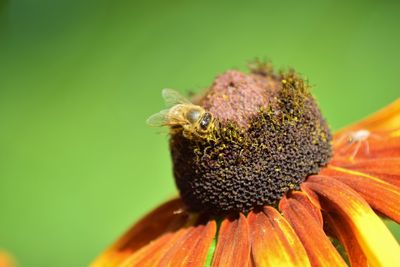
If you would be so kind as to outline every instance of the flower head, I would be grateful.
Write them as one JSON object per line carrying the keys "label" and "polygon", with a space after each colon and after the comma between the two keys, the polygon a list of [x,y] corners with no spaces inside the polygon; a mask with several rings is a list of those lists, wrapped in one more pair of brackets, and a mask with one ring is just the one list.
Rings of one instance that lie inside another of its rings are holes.
{"label": "flower head", "polygon": [[0,267],[12,267],[16,266],[15,262],[12,256],[8,253],[4,251],[0,250]]}
{"label": "flower head", "polygon": [[293,72],[277,75],[273,73],[257,74],[246,74],[236,71],[229,71],[217,78],[198,103],[215,117],[218,124],[210,134],[213,138],[200,140],[186,138],[179,132],[174,132],[171,136],[171,150],[174,167],[174,176],[183,201],[190,211],[207,212],[215,214],[238,212],[246,212],[264,205],[275,205],[288,190],[297,189],[307,176],[318,173],[320,167],[326,165],[331,155],[331,136],[327,125],[309,91],[307,84]]}
{"label": "flower head", "polygon": [[143,218],[109,249],[97,258],[92,266],[345,266],[349,263],[353,266],[400,266],[400,250],[396,241],[376,213],[400,223],[400,100],[368,118],[332,135],[306,83],[295,72],[275,73],[268,65],[258,64],[249,75],[232,70],[218,77],[209,89],[192,103],[182,100],[152,119],[163,119],[161,124],[171,127],[171,148],[175,179],[181,197],[167,202]]}

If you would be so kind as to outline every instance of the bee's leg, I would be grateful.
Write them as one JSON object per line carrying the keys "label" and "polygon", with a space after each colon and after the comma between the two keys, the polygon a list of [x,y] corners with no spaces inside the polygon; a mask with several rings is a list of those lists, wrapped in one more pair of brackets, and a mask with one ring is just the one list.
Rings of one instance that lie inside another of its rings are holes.
{"label": "bee's leg", "polygon": [[182,132],[183,136],[184,137],[188,139],[190,139],[190,137],[189,132],[185,129],[184,128]]}

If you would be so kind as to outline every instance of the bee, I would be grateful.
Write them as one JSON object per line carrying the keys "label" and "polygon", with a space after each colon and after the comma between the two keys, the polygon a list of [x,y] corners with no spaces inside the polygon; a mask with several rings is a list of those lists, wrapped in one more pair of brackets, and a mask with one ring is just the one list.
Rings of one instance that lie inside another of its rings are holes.
{"label": "bee", "polygon": [[171,131],[174,132],[182,131],[183,136],[189,139],[199,138],[204,139],[210,139],[215,128],[215,119],[211,113],[206,111],[203,107],[193,104],[187,99],[174,90],[170,89],[162,89],[162,96],[168,108],[157,113],[151,116],[147,119],[147,124],[151,126],[166,126],[170,127]]}

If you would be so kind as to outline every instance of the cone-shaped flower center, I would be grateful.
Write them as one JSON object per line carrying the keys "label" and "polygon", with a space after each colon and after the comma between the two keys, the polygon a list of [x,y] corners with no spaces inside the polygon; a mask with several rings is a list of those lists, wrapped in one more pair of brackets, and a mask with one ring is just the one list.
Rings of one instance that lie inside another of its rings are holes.
{"label": "cone-shaped flower center", "polygon": [[331,136],[327,125],[305,82],[293,72],[285,74],[277,74],[258,68],[249,75],[236,71],[230,71],[218,77],[197,103],[213,116],[215,126],[206,138],[188,138],[180,131],[173,131],[171,138],[171,151],[173,160],[175,180],[183,200],[190,210],[197,211],[204,211],[218,214],[234,211],[246,212],[258,206],[275,204],[288,190],[297,189],[307,176],[318,173],[319,169],[327,163],[331,155]]}

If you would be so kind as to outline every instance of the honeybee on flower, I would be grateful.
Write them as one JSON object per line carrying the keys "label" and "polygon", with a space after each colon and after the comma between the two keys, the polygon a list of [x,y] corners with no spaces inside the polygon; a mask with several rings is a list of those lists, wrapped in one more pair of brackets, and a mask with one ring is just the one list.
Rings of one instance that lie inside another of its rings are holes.
{"label": "honeybee on flower", "polygon": [[208,138],[216,126],[215,119],[211,113],[206,111],[203,107],[194,104],[174,90],[172,89],[162,89],[162,96],[168,108],[161,111],[149,117],[147,123],[151,126],[167,126],[174,132],[182,130],[183,136],[189,139],[199,138],[202,139]]}

